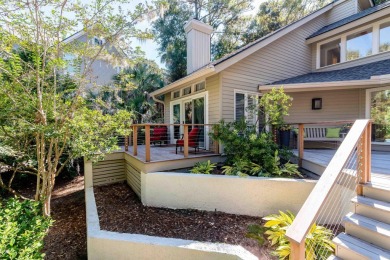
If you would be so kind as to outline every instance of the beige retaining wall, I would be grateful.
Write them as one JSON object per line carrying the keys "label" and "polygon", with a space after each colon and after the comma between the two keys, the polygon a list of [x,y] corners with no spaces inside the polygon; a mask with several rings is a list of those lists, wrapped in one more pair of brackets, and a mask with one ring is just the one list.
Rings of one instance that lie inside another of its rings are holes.
{"label": "beige retaining wall", "polygon": [[180,173],[156,172],[141,175],[142,192],[141,196],[143,204],[149,206],[186,209],[198,209],[210,211],[216,210],[228,213],[253,216],[265,216],[271,214],[276,213],[280,210],[288,210],[297,213],[316,184],[316,181],[311,180],[251,177],[224,176],[212,175],[201,175]]}

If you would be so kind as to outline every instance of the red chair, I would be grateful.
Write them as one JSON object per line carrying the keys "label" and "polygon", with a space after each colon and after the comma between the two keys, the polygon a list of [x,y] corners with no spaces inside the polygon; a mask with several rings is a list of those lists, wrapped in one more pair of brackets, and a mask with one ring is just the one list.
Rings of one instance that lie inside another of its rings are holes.
{"label": "red chair", "polygon": [[155,145],[157,143],[159,143],[161,147],[161,144],[167,141],[167,128],[165,127],[156,127],[153,129],[153,133],[150,138],[150,142]]}
{"label": "red chair", "polygon": [[[199,143],[200,129],[198,128],[192,128],[188,135],[188,146],[191,147],[195,148],[195,155],[198,148],[198,152],[199,150]],[[177,148],[180,147],[184,147],[184,141],[183,136],[182,134],[182,139],[177,140],[176,145],[176,155],[177,153]]]}

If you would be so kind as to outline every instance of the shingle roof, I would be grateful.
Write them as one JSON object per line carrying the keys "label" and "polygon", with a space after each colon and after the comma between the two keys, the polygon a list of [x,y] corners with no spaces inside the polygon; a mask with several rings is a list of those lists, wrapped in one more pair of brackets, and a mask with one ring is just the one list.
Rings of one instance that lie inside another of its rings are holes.
{"label": "shingle roof", "polygon": [[295,84],[304,83],[327,82],[339,81],[362,80],[369,79],[373,76],[376,76],[390,74],[390,59],[380,61],[366,64],[345,69],[323,72],[310,73],[295,77],[271,83],[268,85],[278,85]]}
{"label": "shingle roof", "polygon": [[324,27],[319,30],[311,35],[307,38],[305,39],[309,39],[317,36],[337,28],[357,20],[374,13],[384,9],[390,7],[390,1],[385,2],[385,3],[372,7],[360,12],[350,16],[331,24]]}

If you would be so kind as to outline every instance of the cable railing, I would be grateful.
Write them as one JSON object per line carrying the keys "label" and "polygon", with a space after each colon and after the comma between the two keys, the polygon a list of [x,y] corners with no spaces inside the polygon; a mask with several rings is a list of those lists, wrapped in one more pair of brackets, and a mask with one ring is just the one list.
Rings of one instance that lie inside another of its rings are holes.
{"label": "cable railing", "polygon": [[[362,185],[370,181],[371,167],[371,124],[370,120],[357,120],[353,125],[344,139],[339,148],[294,220],[292,224],[285,233],[290,242],[291,248],[290,259],[327,259],[333,252],[334,246],[332,239],[343,231],[342,220],[345,215],[352,210],[352,205],[351,200],[354,196],[362,194]],[[300,133],[304,127],[300,124]]]}
{"label": "cable railing", "polygon": [[181,156],[185,158],[195,155],[210,154],[210,153],[217,154],[219,153],[219,146],[218,142],[212,140],[209,134],[213,131],[212,124],[133,124],[131,136],[127,136],[124,141],[125,151],[128,151],[132,155],[141,157],[146,163],[155,160],[151,157],[162,158],[161,153],[165,153],[165,158],[169,158],[168,154],[177,155],[170,158],[177,158],[177,156]]}

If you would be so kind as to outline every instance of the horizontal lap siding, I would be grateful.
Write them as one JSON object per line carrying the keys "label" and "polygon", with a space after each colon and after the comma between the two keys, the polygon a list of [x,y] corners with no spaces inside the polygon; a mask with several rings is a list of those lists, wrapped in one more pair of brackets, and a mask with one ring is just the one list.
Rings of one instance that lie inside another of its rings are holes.
{"label": "horizontal lap siding", "polygon": [[206,79],[206,89],[208,92],[208,112],[209,114],[208,123],[211,124],[217,123],[221,118],[220,113],[220,78],[219,74],[213,76]]}
{"label": "horizontal lap siding", "polygon": [[[333,121],[338,120],[354,120],[360,118],[364,118],[365,94],[365,90],[355,89],[353,90],[339,90],[291,93],[288,94],[293,97],[292,107],[290,108],[289,115],[286,119],[286,121],[291,123],[308,122]],[[312,110],[311,107],[312,98],[322,98],[322,109],[318,110]]]}
{"label": "horizontal lap siding", "polygon": [[265,84],[284,79],[308,73],[312,71],[312,47],[306,44],[305,39],[310,35],[325,25],[326,25],[326,15],[321,15],[306,24],[282,37],[274,42],[235,64],[222,72],[222,118],[229,121],[233,120],[234,110],[234,89],[243,90],[253,92],[258,92],[258,84]]}
{"label": "horizontal lap siding", "polygon": [[124,181],[125,179],[125,172],[124,161],[125,160],[122,159],[118,160],[112,160],[102,161],[95,164],[94,163],[92,167],[93,173],[93,182],[94,186],[99,185],[109,184]]}
{"label": "horizontal lap siding", "polygon": [[125,171],[126,173],[126,179],[128,184],[139,197],[141,196],[141,172],[136,168],[126,161],[125,165],[126,167]]}
{"label": "horizontal lap siding", "polygon": [[349,0],[344,2],[333,7],[328,13],[328,23],[326,24],[331,24],[345,18],[354,14],[357,13],[357,0]]}

